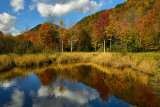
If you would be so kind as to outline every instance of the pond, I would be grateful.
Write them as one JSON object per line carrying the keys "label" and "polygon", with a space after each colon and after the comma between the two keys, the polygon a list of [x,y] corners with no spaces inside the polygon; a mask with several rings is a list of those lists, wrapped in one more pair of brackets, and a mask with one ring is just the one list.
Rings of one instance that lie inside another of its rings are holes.
{"label": "pond", "polygon": [[44,68],[36,69],[22,69],[16,68],[9,72],[0,73],[0,107],[59,107],[103,107],[110,106],[117,107],[144,106],[153,106],[158,107],[160,100],[158,95],[152,91],[152,90],[148,85],[147,80],[148,82],[148,77],[143,74],[128,70],[129,69],[123,70],[118,70],[110,68],[105,68],[88,65],[71,65],[67,66],[63,66],[53,67],[52,66]]}

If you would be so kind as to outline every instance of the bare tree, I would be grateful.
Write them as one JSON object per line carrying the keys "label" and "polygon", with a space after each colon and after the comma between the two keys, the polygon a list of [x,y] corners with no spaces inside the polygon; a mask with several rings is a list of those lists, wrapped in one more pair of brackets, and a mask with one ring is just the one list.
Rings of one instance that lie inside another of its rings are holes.
{"label": "bare tree", "polygon": [[73,50],[74,42],[76,33],[77,31],[77,27],[73,25],[75,25],[77,21],[76,22],[76,18],[71,18],[69,24],[69,28],[71,31],[70,39],[71,49],[71,53]]}
{"label": "bare tree", "polygon": [[63,33],[65,25],[65,20],[64,19],[60,19],[59,22],[60,26],[59,30],[60,34],[60,38],[62,39],[62,53],[63,51]]}

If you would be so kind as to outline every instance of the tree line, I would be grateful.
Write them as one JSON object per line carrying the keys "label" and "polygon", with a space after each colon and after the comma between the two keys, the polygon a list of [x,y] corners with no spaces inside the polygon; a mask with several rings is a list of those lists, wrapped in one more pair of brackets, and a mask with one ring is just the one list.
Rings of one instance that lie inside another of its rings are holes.
{"label": "tree line", "polygon": [[30,32],[28,26],[23,33],[15,37],[10,34],[4,34],[0,31],[0,53],[21,53],[19,54],[28,53],[34,53],[46,51],[52,51],[65,52],[63,51],[72,52],[89,52],[93,51],[97,52],[133,52],[160,51],[160,17],[159,10],[160,12],[159,4],[160,4],[158,0],[150,0],[138,1],[129,0],[122,4],[117,5],[115,8],[98,12],[90,16],[86,17],[77,23],[71,22],[68,29],[65,28],[65,20],[60,18],[59,22],[59,26],[55,24],[56,17],[52,15],[48,15],[47,21],[42,24],[39,29],[34,30]]}

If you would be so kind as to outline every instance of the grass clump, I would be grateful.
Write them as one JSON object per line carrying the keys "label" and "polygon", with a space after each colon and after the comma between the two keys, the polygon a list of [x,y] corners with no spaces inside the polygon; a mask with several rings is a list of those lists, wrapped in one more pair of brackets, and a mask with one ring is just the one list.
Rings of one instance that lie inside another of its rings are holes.
{"label": "grass clump", "polygon": [[14,65],[12,57],[11,57],[8,55],[0,55],[0,71],[10,70]]}
{"label": "grass clump", "polygon": [[160,54],[158,53],[151,53],[153,52],[145,53],[128,53],[124,55],[120,53],[96,53],[92,52],[88,53],[79,52],[69,53],[71,52],[67,52],[63,53],[57,53],[49,54],[45,53],[37,54],[25,54],[21,56],[22,55],[1,55],[0,58],[0,71],[5,70],[3,69],[9,68],[14,65],[17,67],[25,68],[38,66],[39,67],[48,65],[52,63],[63,64],[85,63],[90,63],[99,65],[104,66],[108,66],[110,67],[122,69],[126,68],[130,68],[134,70],[140,71],[151,75],[157,75],[160,70]]}
{"label": "grass clump", "polygon": [[93,57],[93,53],[89,53],[77,52],[78,53],[74,52],[76,53],[62,53],[58,55],[60,56],[56,57],[57,59],[57,63],[63,63],[67,64],[74,63],[87,63],[91,62],[91,61]]}
{"label": "grass clump", "polygon": [[121,68],[121,69],[125,68],[129,68],[140,71],[153,75],[155,75],[156,72],[160,70],[160,54],[158,53],[129,53],[125,55],[123,55],[119,53],[102,53],[104,54],[99,54],[99,55],[93,58],[93,63],[99,64],[101,65],[108,66],[116,68]]}
{"label": "grass clump", "polygon": [[52,62],[52,61],[49,55],[45,54],[26,54],[22,56],[16,56],[18,57],[14,58],[15,65],[18,67],[24,67],[22,68],[26,67],[30,67],[39,66],[39,67],[53,63]]}

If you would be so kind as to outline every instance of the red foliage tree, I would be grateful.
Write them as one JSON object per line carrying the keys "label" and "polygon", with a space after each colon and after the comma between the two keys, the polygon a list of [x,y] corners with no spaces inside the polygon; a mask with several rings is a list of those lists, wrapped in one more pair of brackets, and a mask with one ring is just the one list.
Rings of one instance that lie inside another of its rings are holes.
{"label": "red foliage tree", "polygon": [[95,34],[98,39],[100,39],[100,41],[104,40],[104,53],[105,51],[105,40],[107,36],[105,33],[105,30],[108,25],[109,27],[110,19],[109,14],[109,10],[104,10],[99,16],[98,22],[95,24]]}
{"label": "red foliage tree", "polygon": [[4,36],[2,31],[0,31],[0,36]]}
{"label": "red foliage tree", "polygon": [[98,22],[95,24],[95,33],[98,38],[102,38],[102,39],[106,38],[105,31],[105,29],[108,25],[109,27],[109,20],[110,22],[109,14],[109,10],[104,10],[99,16]]}

